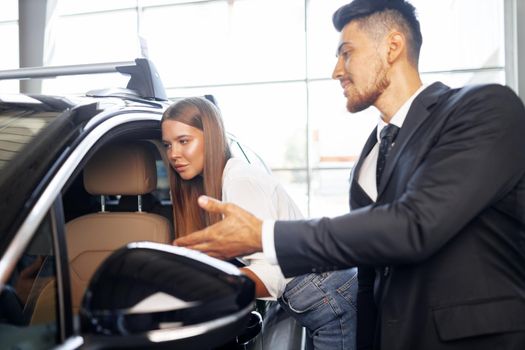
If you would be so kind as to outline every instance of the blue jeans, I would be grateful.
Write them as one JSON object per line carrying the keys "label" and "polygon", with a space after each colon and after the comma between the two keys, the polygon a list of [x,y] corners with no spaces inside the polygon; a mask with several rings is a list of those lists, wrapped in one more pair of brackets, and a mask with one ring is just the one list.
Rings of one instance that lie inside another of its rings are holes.
{"label": "blue jeans", "polygon": [[306,328],[315,349],[347,349],[356,350],[357,296],[357,268],[334,271],[317,274],[309,274],[296,277],[288,283],[282,296],[278,299],[281,306]]}

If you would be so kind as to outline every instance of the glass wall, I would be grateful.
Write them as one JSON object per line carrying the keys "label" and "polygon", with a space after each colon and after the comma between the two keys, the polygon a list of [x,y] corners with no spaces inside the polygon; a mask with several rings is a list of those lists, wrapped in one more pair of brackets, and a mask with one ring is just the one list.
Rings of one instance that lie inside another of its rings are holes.
{"label": "glass wall", "polygon": [[[19,67],[18,22],[18,0],[2,0],[0,7],[0,38],[2,38],[2,53],[0,56],[0,70],[15,69]],[[0,93],[17,91],[19,87],[18,81],[7,80],[9,81],[0,81]]]}
{"label": "glass wall", "polygon": [[[348,177],[362,146],[378,120],[378,113],[374,108],[352,115],[345,110],[345,100],[338,82],[331,80],[339,34],[333,28],[331,21],[332,12],[349,0],[132,0],[107,1],[58,0],[52,65],[132,60],[139,56],[148,56],[156,64],[170,97],[214,94],[223,113],[227,129],[263,157],[297,202],[307,216],[331,216],[346,212],[348,204]],[[453,87],[469,83],[497,82],[505,84],[503,0],[411,0],[418,10],[424,39],[420,62],[424,83],[440,80]],[[108,87],[115,84],[113,77],[86,78],[55,79],[44,82],[44,91],[52,93],[81,93],[94,88]],[[0,16],[0,33],[16,33],[16,21],[6,22]],[[18,59],[1,57],[0,64],[3,70]],[[476,8],[476,15],[472,17],[472,8]]]}

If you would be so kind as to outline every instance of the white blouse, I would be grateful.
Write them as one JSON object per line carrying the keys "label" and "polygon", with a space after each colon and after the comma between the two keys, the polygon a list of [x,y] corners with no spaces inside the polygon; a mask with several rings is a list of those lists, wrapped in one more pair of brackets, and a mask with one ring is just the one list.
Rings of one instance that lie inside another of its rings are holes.
{"label": "white blouse", "polygon": [[[298,220],[303,218],[301,212],[279,182],[269,174],[239,158],[230,158],[223,170],[222,201],[233,203],[248,211],[263,220]],[[270,265],[266,260],[263,253],[255,253],[242,258],[249,264],[247,268],[257,275],[264,284],[272,297],[277,298],[282,294],[289,279],[285,279],[278,265]]]}

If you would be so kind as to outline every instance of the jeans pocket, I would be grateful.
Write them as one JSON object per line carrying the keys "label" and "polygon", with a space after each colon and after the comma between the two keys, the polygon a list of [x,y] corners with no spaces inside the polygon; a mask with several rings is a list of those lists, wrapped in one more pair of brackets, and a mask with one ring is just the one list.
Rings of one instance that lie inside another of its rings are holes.
{"label": "jeans pocket", "polygon": [[307,274],[295,277],[286,284],[285,291],[289,297],[293,296],[295,293],[299,293],[305,286],[306,284],[310,283],[316,278],[316,274],[311,273],[313,274]]}
{"label": "jeans pocket", "polygon": [[317,281],[323,278],[323,274],[309,274],[301,276],[295,278],[287,284],[286,288],[281,297],[282,303],[292,311],[296,313],[304,313],[313,310],[326,303],[325,294],[321,289],[319,289]]}
{"label": "jeans pocket", "polygon": [[346,300],[355,308],[357,308],[357,300],[358,284],[357,271],[351,278],[347,279],[347,281],[342,285],[337,288],[337,293],[343,297]]}

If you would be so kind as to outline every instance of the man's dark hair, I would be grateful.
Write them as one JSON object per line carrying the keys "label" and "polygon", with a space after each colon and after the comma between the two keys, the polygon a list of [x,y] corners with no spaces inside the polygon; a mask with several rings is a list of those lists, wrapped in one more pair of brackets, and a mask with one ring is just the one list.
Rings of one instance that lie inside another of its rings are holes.
{"label": "man's dark hair", "polygon": [[361,29],[365,30],[375,38],[379,38],[389,30],[394,27],[404,33],[407,38],[409,59],[417,66],[422,42],[422,38],[419,21],[416,16],[416,11],[413,5],[404,0],[355,0],[339,8],[333,15],[333,24],[338,31],[342,31],[343,27],[352,21],[358,22]]}

